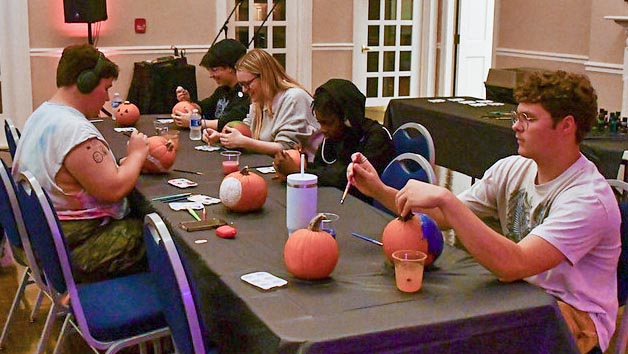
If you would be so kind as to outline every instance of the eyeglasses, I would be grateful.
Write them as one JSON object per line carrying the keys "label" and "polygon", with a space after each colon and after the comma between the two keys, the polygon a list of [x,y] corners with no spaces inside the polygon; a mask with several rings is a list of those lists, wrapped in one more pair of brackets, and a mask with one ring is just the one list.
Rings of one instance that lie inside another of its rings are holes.
{"label": "eyeglasses", "polygon": [[529,116],[528,114],[524,112],[520,112],[512,111],[511,113],[511,117],[512,125],[517,124],[515,123],[520,122],[523,129],[525,131],[528,127],[530,122],[532,122],[536,120],[538,120],[538,118]]}
{"label": "eyeglasses", "polygon": [[254,78],[248,81],[243,82],[239,82],[240,86],[244,89],[248,90],[250,89],[250,85],[257,79],[259,78],[259,76],[255,76]]}

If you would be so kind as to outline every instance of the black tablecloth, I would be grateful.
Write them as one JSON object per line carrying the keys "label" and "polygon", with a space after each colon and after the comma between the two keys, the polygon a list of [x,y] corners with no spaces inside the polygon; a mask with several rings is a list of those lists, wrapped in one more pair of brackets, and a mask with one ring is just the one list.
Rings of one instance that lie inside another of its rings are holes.
{"label": "black tablecloth", "polygon": [[[223,353],[481,353],[540,353],[575,352],[574,346],[554,299],[543,291],[524,282],[508,284],[501,283],[463,251],[446,246],[442,256],[426,271],[421,291],[411,295],[396,290],[392,267],[386,263],[381,247],[353,237],[350,232],[358,232],[380,240],[383,227],[392,217],[349,195],[343,205],[339,204],[342,192],[333,188],[318,188],[318,209],[340,215],[336,230],[340,253],[339,261],[330,278],[319,281],[299,281],[286,272],[283,262],[283,247],[287,237],[285,218],[285,186],[267,174],[268,198],[262,210],[246,214],[230,213],[221,204],[207,207],[208,216],[217,216],[234,223],[239,235],[233,240],[217,238],[213,231],[185,232],[177,227],[179,222],[193,220],[188,213],[172,211],[166,203],[150,202],[151,197],[182,191],[166,184],[168,178],[183,176],[199,183],[191,192],[217,196],[221,178],[219,153],[195,151],[186,135],[182,135],[178,156],[174,167],[204,171],[203,176],[174,173],[141,177],[136,188],[144,202],[163,217],[179,246],[201,301],[200,310],[213,339]],[[289,281],[287,287],[265,292],[251,286],[239,279],[243,274],[264,270]],[[108,119],[99,126],[119,158],[124,151],[126,136],[112,131],[112,124]],[[269,165],[272,160],[266,156],[244,154],[242,158],[245,164]],[[140,129],[151,129],[150,116],[140,118]],[[208,241],[199,245],[194,241],[203,239]]]}
{"label": "black tablecloth", "polygon": [[[392,132],[406,122],[417,122],[425,126],[433,137],[436,154],[436,164],[478,178],[482,177],[485,170],[501,158],[517,153],[517,145],[509,118],[501,119],[486,117],[496,112],[508,112],[516,109],[516,105],[473,107],[468,105],[450,101],[446,97],[443,103],[431,103],[432,98],[391,99],[385,114],[384,125]],[[607,178],[616,178],[623,152],[628,149],[628,136],[624,134],[601,134],[586,138],[581,145],[581,150],[585,156],[595,163],[601,173]],[[463,97],[467,100],[479,100],[471,97]]]}

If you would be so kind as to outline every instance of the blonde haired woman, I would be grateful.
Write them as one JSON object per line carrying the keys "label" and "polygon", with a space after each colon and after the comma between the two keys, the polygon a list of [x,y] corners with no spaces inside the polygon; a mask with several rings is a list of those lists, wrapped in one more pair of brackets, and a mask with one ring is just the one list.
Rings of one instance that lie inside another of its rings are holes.
{"label": "blonde haired woman", "polygon": [[212,129],[205,129],[203,136],[203,140],[209,143],[219,142],[227,148],[242,148],[248,151],[272,155],[283,150],[301,147],[311,160],[323,135],[319,133],[320,126],[313,115],[311,109],[312,97],[303,87],[288,75],[278,61],[268,53],[260,49],[253,49],[243,56],[236,65],[238,81],[244,92],[248,94],[252,102],[247,116],[243,121],[251,128],[252,138],[244,136],[237,130],[227,126],[224,133],[220,133]]}

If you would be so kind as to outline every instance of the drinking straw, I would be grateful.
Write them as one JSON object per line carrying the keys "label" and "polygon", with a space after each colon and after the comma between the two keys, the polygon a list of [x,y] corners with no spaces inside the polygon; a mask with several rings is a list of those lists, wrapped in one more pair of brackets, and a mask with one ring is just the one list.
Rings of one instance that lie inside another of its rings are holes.
{"label": "drinking straw", "polygon": [[301,175],[303,179],[304,176],[304,165],[305,155],[303,154],[301,154],[300,167]]}

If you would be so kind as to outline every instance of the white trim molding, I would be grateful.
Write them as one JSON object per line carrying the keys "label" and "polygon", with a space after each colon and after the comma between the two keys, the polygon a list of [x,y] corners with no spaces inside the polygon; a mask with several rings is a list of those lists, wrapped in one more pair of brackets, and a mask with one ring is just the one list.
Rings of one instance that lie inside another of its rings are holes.
{"label": "white trim molding", "polygon": [[[173,51],[172,46],[127,46],[125,47],[98,47],[99,50],[108,55],[137,55],[154,54],[173,55]],[[60,57],[60,56],[64,48],[30,48],[30,57]],[[173,45],[180,50],[184,50],[186,54],[193,53],[206,53],[209,48],[209,45]]]}
{"label": "white trim molding", "polygon": [[312,43],[312,51],[352,51],[354,47],[354,43]]}
{"label": "white trim molding", "polygon": [[525,50],[509,48],[496,48],[496,56],[505,56],[525,58],[560,62],[564,62],[580,64],[584,65],[589,59],[589,57],[585,55],[580,55],[564,53]]}
{"label": "white trim molding", "polygon": [[612,74],[623,75],[623,64],[618,64],[602,62],[591,61],[587,61],[584,63],[586,71],[597,72]]}

